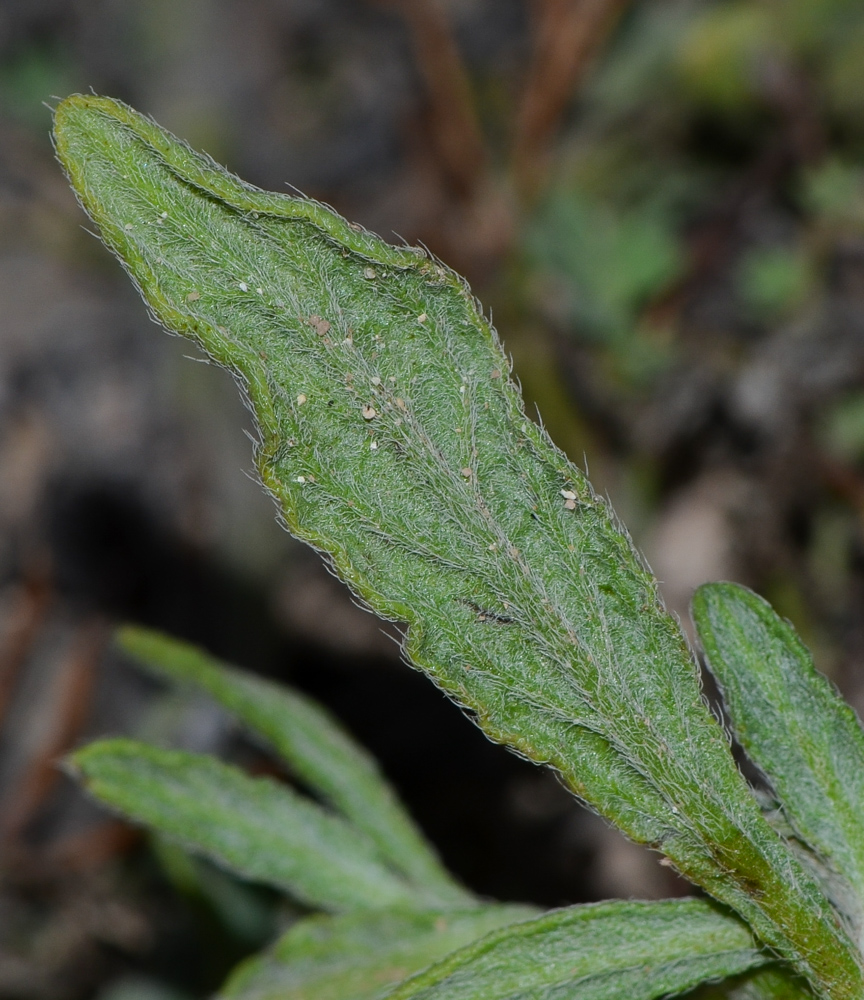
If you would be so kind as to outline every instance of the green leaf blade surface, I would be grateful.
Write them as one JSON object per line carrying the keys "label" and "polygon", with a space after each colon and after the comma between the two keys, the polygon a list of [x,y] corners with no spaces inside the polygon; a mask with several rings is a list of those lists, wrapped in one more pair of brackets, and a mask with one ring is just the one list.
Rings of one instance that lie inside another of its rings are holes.
{"label": "green leaf blade surface", "polygon": [[811,655],[790,624],[779,617],[765,600],[735,583],[705,584],[693,597],[693,615],[706,658],[724,696],[735,734],[750,758],[768,778],[795,833],[852,886],[857,906],[852,916],[859,936],[864,898],[864,731],[855,712],[840,696],[829,680],[816,670]]}
{"label": "green leaf blade surface", "polygon": [[79,95],[58,106],[56,146],[80,199],[164,326],[196,340],[210,356],[233,371],[248,395],[261,429],[258,465],[264,483],[281,504],[289,530],[326,553],[342,578],[381,616],[409,623],[405,652],[447,693],[470,710],[489,736],[557,769],[576,792],[637,840],[652,844],[669,856],[680,871],[747,917],[765,941],[791,960],[831,999],[860,998],[864,974],[828,900],[763,818],[735,766],[724,734],[703,701],[695,666],[679,628],[662,607],[653,579],[602,498],[538,427],[527,419],[498,339],[459,277],[417,251],[390,247],[314,202],[261,192],[233,177],[118,101]]}
{"label": "green leaf blade surface", "polygon": [[451,879],[386,782],[373,758],[318,704],[298,692],[228,666],[194,646],[142,627],[126,627],[118,631],[117,640],[120,647],[163,677],[203,689],[274,748],[300,778],[324,796],[343,815],[374,842],[386,860],[412,882],[425,889],[430,902],[440,906],[470,906],[475,898]]}
{"label": "green leaf blade surface", "polygon": [[565,996],[574,1000],[651,1000],[685,991],[707,980],[739,974],[767,961],[744,924],[701,900],[672,900],[658,903],[609,902],[560,910],[493,932],[398,986],[389,996],[393,1000],[547,1000]]}
{"label": "green leaf blade surface", "polygon": [[73,754],[68,761],[92,795],[134,821],[144,823],[241,876],[277,887],[312,905],[332,910],[396,906],[429,907],[430,900],[386,866],[372,843],[349,824],[286,787],[266,778],[253,778],[208,756],[157,748],[122,738],[95,743]]}

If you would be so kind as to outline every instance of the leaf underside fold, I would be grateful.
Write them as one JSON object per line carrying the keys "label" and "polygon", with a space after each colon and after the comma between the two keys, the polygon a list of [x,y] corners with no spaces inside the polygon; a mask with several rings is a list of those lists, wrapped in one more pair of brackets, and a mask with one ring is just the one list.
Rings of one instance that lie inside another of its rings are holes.
{"label": "leaf underside fold", "polygon": [[861,1000],[864,976],[848,937],[815,881],[766,821],[734,764],[725,734],[704,703],[694,663],[677,624],[663,609],[653,579],[605,502],[525,412],[498,339],[461,279],[417,249],[391,247],[313,201],[264,192],[242,182],[126,106],[105,98],[76,95],[56,110],[55,147],[79,197],[163,326],[191,338],[237,376],[257,417],[261,439],[256,458],[262,481],[282,507],[288,530],[324,552],[347,585],[381,616],[408,623],[405,652],[497,740],[557,769],[575,792],[635,839],[662,849],[681,872],[737,911],[826,998]]}

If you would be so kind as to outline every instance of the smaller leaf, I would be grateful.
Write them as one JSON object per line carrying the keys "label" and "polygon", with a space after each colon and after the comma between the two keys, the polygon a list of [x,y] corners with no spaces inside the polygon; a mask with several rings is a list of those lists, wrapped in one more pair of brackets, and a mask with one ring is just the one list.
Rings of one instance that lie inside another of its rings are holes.
{"label": "smaller leaf", "polygon": [[382,855],[411,881],[427,888],[436,906],[470,906],[475,897],[454,883],[387,783],[373,758],[318,704],[298,692],[228,666],[194,646],[142,627],[126,627],[118,631],[117,640],[121,648],[163,677],[202,688],[255,733],[261,736],[286,760],[298,777],[317,791],[375,843]]}
{"label": "smaller leaf", "polygon": [[[738,585],[722,583],[702,586],[693,597],[692,614],[708,664],[720,686],[736,736],[750,758],[767,776],[794,831],[834,870],[850,882],[861,907],[864,897],[864,731],[854,711],[846,704],[829,681],[815,669],[811,655],[789,623],[781,619],[761,597]],[[860,912],[851,917],[860,923]]]}
{"label": "smaller leaf", "polygon": [[763,964],[768,958],[760,951],[745,924],[708,902],[689,899],[647,903],[617,901],[558,910],[493,932],[406,981],[388,995],[388,1000],[543,1000],[565,996],[570,1000],[647,1000],[683,992],[707,980],[734,975]]}
{"label": "smaller leaf", "polygon": [[427,907],[430,900],[386,866],[372,842],[346,822],[288,788],[266,778],[250,778],[242,772],[207,756],[156,748],[130,740],[118,739],[95,743],[72,755],[70,761],[94,796],[131,819],[158,830],[242,876],[285,890],[304,902],[330,910],[392,906]]}
{"label": "smaller leaf", "polygon": [[534,915],[533,908],[517,906],[493,906],[461,911],[414,913],[402,910],[389,910],[373,913],[347,914],[334,917],[314,916],[294,925],[272,949],[241,964],[220,991],[222,1000],[374,1000],[387,994],[393,984],[497,928]]}

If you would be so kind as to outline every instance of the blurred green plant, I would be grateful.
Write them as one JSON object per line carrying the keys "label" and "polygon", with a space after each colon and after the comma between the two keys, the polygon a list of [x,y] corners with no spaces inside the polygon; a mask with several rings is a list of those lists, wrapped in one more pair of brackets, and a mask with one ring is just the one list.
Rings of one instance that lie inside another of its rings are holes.
{"label": "blurred green plant", "polygon": [[854,392],[834,402],[821,417],[818,423],[817,431],[820,442],[828,454],[845,461],[860,462],[864,457],[864,393]]}
{"label": "blurred green plant", "polygon": [[753,249],[742,258],[740,278],[742,298],[760,318],[778,319],[793,314],[806,300],[814,285],[810,258],[798,248],[771,247],[763,249]]}
{"label": "blurred green plant", "polygon": [[[864,732],[854,714],[819,673],[793,631],[758,596],[728,583],[700,589],[692,606],[696,627],[742,746],[769,781],[774,797],[768,804],[745,781],[732,758],[728,736],[703,698],[697,665],[648,572],[608,505],[535,423],[527,419],[498,338],[460,278],[419,250],[391,247],[316,202],[262,191],[244,183],[126,106],[106,98],[74,96],[56,108],[55,146],[80,200],[162,324],[194,341],[236,376],[259,422],[259,475],[281,505],[288,530],[321,550],[356,594],[383,617],[408,623],[404,653],[473,716],[490,737],[557,771],[576,794],[638,842],[648,843],[712,898],[651,903],[611,902],[546,913],[481,901],[447,874],[370,759],[321,708],[295,693],[241,673],[195,649],[141,629],[121,632],[121,645],[169,680],[205,690],[275,750],[319,801],[268,778],[255,778],[209,757],[123,740],[102,741],[75,753],[69,763],[99,800],[235,873],[272,886],[325,913],[302,919],[268,952],[242,967],[224,988],[229,997],[369,998],[660,998],[725,978],[720,996],[859,999],[864,995],[861,946],[864,899]],[[631,219],[639,279],[611,285],[606,300],[622,308],[644,294],[661,270],[637,244],[653,245],[655,229]]]}
{"label": "blurred green plant", "polygon": [[664,344],[661,331],[651,331],[638,320],[645,306],[681,273],[683,262],[669,211],[662,204],[643,202],[637,207],[623,207],[607,204],[573,187],[552,189],[529,232],[526,242],[535,266],[548,276],[543,286],[546,310],[574,328],[582,341],[602,347],[613,361],[617,375],[626,382],[643,383],[668,367],[674,357]]}
{"label": "blurred green plant", "polygon": [[11,56],[0,62],[0,109],[15,120],[36,129],[44,128],[44,113],[43,102],[45,94],[66,93],[74,83],[77,72],[71,55],[61,45],[35,42],[21,48]]}
{"label": "blurred green plant", "polygon": [[532,214],[520,247],[531,279],[530,309],[549,316],[555,326],[601,362],[593,370],[606,383],[598,393],[625,402],[667,389],[671,369],[686,383],[688,351],[718,358],[718,368],[738,360],[732,348],[721,362],[722,340],[752,341],[831,296],[831,269],[825,265],[849,236],[860,237],[864,215],[860,160],[864,139],[864,6],[847,0],[786,0],[677,3],[636,3],[582,92],[555,159],[552,184]]}

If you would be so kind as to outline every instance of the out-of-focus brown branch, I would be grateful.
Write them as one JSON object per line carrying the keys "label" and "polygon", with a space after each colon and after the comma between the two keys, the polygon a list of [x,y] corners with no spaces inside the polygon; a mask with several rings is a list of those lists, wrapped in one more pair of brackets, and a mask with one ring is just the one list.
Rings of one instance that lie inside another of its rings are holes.
{"label": "out-of-focus brown branch", "polygon": [[49,850],[39,855],[40,863],[47,866],[54,866],[57,870],[65,872],[73,871],[84,872],[97,870],[112,859],[129,851],[141,841],[143,834],[141,830],[119,820],[107,820],[91,827],[82,832],[70,835],[51,846]]}
{"label": "out-of-focus brown branch", "polygon": [[108,639],[109,631],[102,622],[91,620],[80,627],[63,662],[58,667],[51,696],[54,707],[54,717],[44,739],[33,755],[23,774],[8,795],[0,822],[4,839],[7,843],[19,838],[35,815],[58,778],[57,762],[59,757],[71,747],[86,721],[91,702],[91,696],[101,655]]}
{"label": "out-of-focus brown branch", "polygon": [[18,676],[36,638],[51,600],[52,590],[47,573],[39,571],[24,582],[14,601],[5,635],[0,646],[0,722],[4,717]]}
{"label": "out-of-focus brown branch", "polygon": [[812,167],[824,157],[828,144],[823,113],[812,85],[802,68],[779,58],[764,58],[760,66],[760,83],[763,97],[776,113],[782,125],[785,142],[788,146],[790,159],[797,165]]}
{"label": "out-of-focus brown branch", "polygon": [[510,248],[515,234],[516,194],[527,200],[543,183],[551,141],[574,91],[578,88],[595,53],[600,48],[630,0],[533,0],[535,17],[534,46],[514,136],[510,184],[503,184],[490,174],[490,160],[471,91],[468,73],[455,41],[441,0],[374,0],[379,5],[397,12],[408,25],[419,71],[424,81],[428,105],[424,134],[433,150],[438,175],[443,182],[440,211],[431,223],[426,239],[473,280],[482,280],[495,270]]}
{"label": "out-of-focus brown branch", "polygon": [[523,197],[530,198],[542,183],[546,170],[550,143],[575,91],[584,78],[593,57],[606,39],[631,0],[533,0],[535,25],[532,55],[517,121],[513,158],[513,167],[517,185]]}
{"label": "out-of-focus brown branch", "polygon": [[856,469],[821,452],[818,456],[818,468],[821,473],[825,485],[850,505],[862,521],[864,521],[864,480]]}
{"label": "out-of-focus brown branch", "polygon": [[423,78],[428,98],[430,136],[436,152],[442,174],[454,195],[461,199],[469,200],[484,177],[488,160],[484,141],[476,113],[468,75],[452,34],[447,18],[437,0],[376,0],[380,4],[395,9],[407,23],[416,55],[418,68]]}

